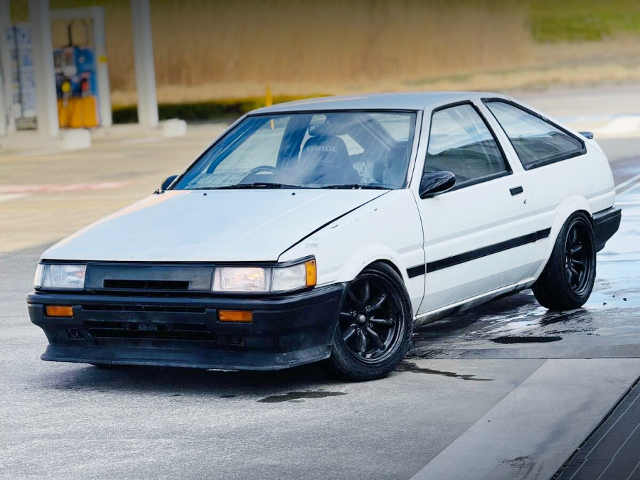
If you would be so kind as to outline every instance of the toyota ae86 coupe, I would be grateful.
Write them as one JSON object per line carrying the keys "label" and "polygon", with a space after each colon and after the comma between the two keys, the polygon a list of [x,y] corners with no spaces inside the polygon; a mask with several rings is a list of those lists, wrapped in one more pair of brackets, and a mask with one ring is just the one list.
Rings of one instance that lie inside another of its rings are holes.
{"label": "toyota ae86 coupe", "polygon": [[34,291],[27,296],[30,319],[45,331],[49,343],[42,360],[88,363],[107,368],[117,365],[151,365],[233,370],[271,370],[322,361],[337,375],[350,380],[372,380],[391,373],[408,351],[414,326],[529,287],[545,308],[561,310],[580,308],[592,293],[596,271],[596,254],[619,227],[622,212],[614,206],[614,184],[607,158],[589,132],[579,133],[504,95],[441,92],[333,97],[289,103],[256,110],[237,121],[180,175],[169,177],[155,194],[92,225],[47,249],[37,266]]}

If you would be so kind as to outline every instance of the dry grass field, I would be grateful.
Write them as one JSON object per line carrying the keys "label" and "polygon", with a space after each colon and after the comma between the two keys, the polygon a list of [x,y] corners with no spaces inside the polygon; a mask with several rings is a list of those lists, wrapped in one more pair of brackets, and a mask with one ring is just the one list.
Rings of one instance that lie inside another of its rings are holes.
{"label": "dry grass field", "polygon": [[[260,96],[270,84],[275,95],[301,95],[389,90],[517,88],[558,83],[640,80],[640,1],[636,0],[432,0],[151,0],[155,55],[159,101],[165,104]],[[128,0],[50,0],[52,9],[100,4],[106,9],[108,52],[113,99],[115,105],[132,105],[135,101],[132,37]],[[59,47],[67,42],[66,24],[54,24],[54,41]],[[26,17],[26,0],[12,0],[14,20]],[[85,26],[77,22],[73,27],[75,42],[83,42]]]}

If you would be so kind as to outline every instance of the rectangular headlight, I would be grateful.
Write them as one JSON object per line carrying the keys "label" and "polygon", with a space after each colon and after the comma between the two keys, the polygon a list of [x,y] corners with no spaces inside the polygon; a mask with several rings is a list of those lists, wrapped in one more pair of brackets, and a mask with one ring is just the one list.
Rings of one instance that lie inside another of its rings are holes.
{"label": "rectangular headlight", "polygon": [[35,274],[34,283],[35,288],[50,289],[82,290],[84,287],[86,272],[86,265],[72,264],[68,265],[60,264],[39,264]]}
{"label": "rectangular headlight", "polygon": [[311,259],[295,264],[281,267],[277,266],[271,267],[217,267],[214,272],[213,292],[233,292],[237,293],[246,292],[276,292],[281,293],[315,286],[317,278],[315,260]]}
{"label": "rectangular headlight", "polygon": [[270,288],[270,269],[258,267],[217,267],[214,272],[213,291],[220,292],[268,292]]}

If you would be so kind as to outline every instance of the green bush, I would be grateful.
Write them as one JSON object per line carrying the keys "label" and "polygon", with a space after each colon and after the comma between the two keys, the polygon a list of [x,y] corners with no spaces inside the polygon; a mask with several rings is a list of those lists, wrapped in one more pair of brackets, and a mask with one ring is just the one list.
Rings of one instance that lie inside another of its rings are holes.
{"label": "green bush", "polygon": [[530,10],[530,21],[533,38],[539,42],[582,41],[598,41],[617,33],[631,33],[640,36],[640,2],[636,0],[566,0],[562,1],[552,0],[532,0]]}
{"label": "green bush", "polygon": [[[251,111],[265,106],[264,99],[254,98],[231,100],[225,100],[206,102],[178,104],[160,104],[158,107],[160,120],[165,120],[178,118],[187,121],[208,121],[226,119],[235,117],[239,117]],[[120,106],[113,108],[113,121],[116,124],[131,123],[136,123],[138,119],[136,106]],[[281,96],[274,98],[274,103],[281,103],[310,97]]]}

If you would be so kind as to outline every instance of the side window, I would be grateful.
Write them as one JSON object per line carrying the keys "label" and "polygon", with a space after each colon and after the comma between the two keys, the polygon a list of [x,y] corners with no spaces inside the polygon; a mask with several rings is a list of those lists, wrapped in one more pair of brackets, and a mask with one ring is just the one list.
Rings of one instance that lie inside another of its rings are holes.
{"label": "side window", "polygon": [[500,101],[488,101],[486,105],[498,121],[509,138],[524,168],[528,169],[581,154],[584,148],[581,141],[551,124],[513,105]]}
{"label": "side window", "polygon": [[472,105],[465,104],[436,111],[432,117],[427,156],[425,162],[424,172],[449,171],[456,175],[456,188],[506,174],[510,171],[495,138],[484,121]]}

